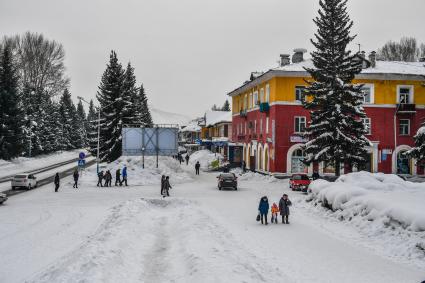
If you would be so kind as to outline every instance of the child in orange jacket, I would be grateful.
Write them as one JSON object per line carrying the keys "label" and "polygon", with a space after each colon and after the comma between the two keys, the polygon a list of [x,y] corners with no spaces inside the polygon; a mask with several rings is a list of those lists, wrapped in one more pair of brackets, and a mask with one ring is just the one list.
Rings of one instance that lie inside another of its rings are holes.
{"label": "child in orange jacket", "polygon": [[276,225],[277,223],[277,217],[279,212],[279,208],[276,203],[272,203],[274,204],[271,207],[271,223],[273,223],[273,221]]}

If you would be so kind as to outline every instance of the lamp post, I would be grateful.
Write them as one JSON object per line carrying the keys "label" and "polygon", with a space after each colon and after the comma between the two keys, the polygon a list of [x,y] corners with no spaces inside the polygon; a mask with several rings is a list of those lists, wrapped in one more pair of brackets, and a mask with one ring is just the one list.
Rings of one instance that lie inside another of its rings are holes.
{"label": "lamp post", "polygon": [[[101,109],[102,109],[99,105],[98,112],[98,116],[97,137],[97,155],[96,159],[97,167],[97,173],[99,173],[99,162],[100,142],[100,123]],[[77,96],[78,99],[90,105],[90,103],[80,96]],[[103,109],[104,109],[121,100],[116,100],[111,103],[103,107]]]}

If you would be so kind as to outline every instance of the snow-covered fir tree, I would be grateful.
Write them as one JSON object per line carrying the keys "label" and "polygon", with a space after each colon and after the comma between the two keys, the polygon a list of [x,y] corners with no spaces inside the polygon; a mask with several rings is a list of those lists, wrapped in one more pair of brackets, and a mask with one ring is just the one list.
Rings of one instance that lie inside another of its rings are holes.
{"label": "snow-covered fir tree", "polygon": [[60,136],[58,137],[61,142],[61,149],[66,150],[73,149],[77,148],[77,144],[80,143],[80,133],[76,132],[78,128],[76,116],[77,117],[75,106],[72,101],[70,92],[66,88],[63,93],[59,102],[59,110],[60,118],[59,122],[60,126]]}
{"label": "snow-covered fir tree", "polygon": [[127,107],[128,102],[123,100],[123,81],[124,71],[121,64],[119,63],[115,52],[111,51],[109,62],[106,69],[103,73],[97,94],[97,98],[100,104],[100,110],[102,115],[101,126],[101,138],[100,157],[102,161],[113,161],[120,157],[122,153],[122,138],[121,133],[124,115],[129,111]]}
{"label": "snow-covered fir tree", "polygon": [[222,109],[220,110],[224,111],[228,111],[232,110],[230,108],[230,104],[228,100],[227,99],[223,105]]}
{"label": "snow-covered fir tree", "polygon": [[81,99],[77,105],[77,120],[79,128],[78,129],[82,138],[80,146],[78,148],[88,147],[87,146],[87,126],[88,128],[87,121],[87,117]]}
{"label": "snow-covered fir tree", "polygon": [[314,78],[306,89],[306,93],[311,99],[304,103],[305,107],[310,110],[311,122],[308,127],[305,134],[309,141],[305,145],[307,156],[305,161],[308,165],[315,161],[324,161],[328,164],[335,166],[335,174],[340,175],[340,164],[344,162],[353,165],[361,166],[366,162],[367,146],[371,144],[365,136],[367,130],[361,119],[366,116],[362,105],[362,94],[360,85],[353,85],[352,81],[361,71],[361,60],[357,60],[356,55],[352,55],[346,46],[356,37],[349,34],[353,24],[347,12],[347,0],[321,0],[319,14],[314,21],[318,28],[315,39],[310,40],[317,50],[311,53],[314,67],[305,69]]}
{"label": "snow-covered fir tree", "polygon": [[18,75],[13,60],[11,49],[8,43],[0,51],[0,159],[4,159],[9,160],[20,155],[23,143],[23,137],[22,112],[20,107],[18,82]]}
{"label": "snow-covered fir tree", "polygon": [[134,69],[129,62],[128,64],[123,77],[122,88],[122,100],[126,104],[124,108],[127,111],[122,113],[123,117],[123,124],[139,124],[140,122],[136,114],[137,110],[137,103],[138,89],[136,85],[136,78],[134,74]]}
{"label": "snow-covered fir tree", "polygon": [[97,147],[98,127],[98,112],[95,108],[94,105],[93,100],[91,100],[89,106],[87,117],[87,129],[86,127],[87,135],[87,145],[89,149],[92,154],[96,154]]}
{"label": "snow-covered fir tree", "polygon": [[134,105],[134,115],[136,122],[143,125],[146,127],[151,127],[153,123],[150,111],[148,105],[147,97],[143,85],[141,85],[137,94],[133,101]]}
{"label": "snow-covered fir tree", "polygon": [[419,129],[418,129],[416,134],[414,137],[415,146],[408,152],[409,155],[414,158],[420,163],[422,163],[425,159],[425,123],[423,123]]}

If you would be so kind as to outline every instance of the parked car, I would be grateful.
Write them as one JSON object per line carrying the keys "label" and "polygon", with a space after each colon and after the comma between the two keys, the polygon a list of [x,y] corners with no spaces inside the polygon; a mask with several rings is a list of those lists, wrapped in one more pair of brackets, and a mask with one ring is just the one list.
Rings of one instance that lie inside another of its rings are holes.
{"label": "parked car", "polygon": [[289,187],[293,190],[291,191],[298,191],[307,192],[309,186],[311,182],[311,181],[307,175],[305,174],[293,174],[290,179],[289,183]]}
{"label": "parked car", "polygon": [[0,193],[0,204],[3,204],[8,198],[6,194],[2,193]]}
{"label": "parked car", "polygon": [[18,174],[20,175],[15,175],[12,180],[11,183],[12,190],[16,189],[17,188],[24,188],[28,190],[32,189],[37,187],[37,181],[36,177],[32,174]]}
{"label": "parked car", "polygon": [[218,187],[220,191],[223,188],[235,188],[233,189],[237,190],[237,178],[235,174],[233,173],[221,173],[218,177],[217,175],[218,181]]}

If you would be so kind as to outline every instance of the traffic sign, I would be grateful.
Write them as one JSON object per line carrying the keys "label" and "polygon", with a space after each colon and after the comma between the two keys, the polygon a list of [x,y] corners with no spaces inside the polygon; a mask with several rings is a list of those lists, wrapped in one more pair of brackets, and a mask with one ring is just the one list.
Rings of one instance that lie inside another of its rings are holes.
{"label": "traffic sign", "polygon": [[80,167],[84,167],[85,165],[85,159],[81,159],[79,160],[78,161],[78,166]]}
{"label": "traffic sign", "polygon": [[85,155],[86,156],[84,152],[80,152],[79,155],[79,159],[85,159]]}

